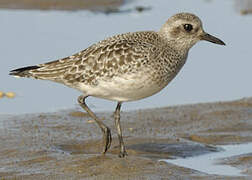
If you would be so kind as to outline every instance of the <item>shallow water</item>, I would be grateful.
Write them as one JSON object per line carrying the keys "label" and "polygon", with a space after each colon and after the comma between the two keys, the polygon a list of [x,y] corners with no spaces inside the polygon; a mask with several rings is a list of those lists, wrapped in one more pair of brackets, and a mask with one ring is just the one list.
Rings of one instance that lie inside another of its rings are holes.
{"label": "shallow water", "polygon": [[[0,91],[6,92],[11,91],[16,93],[17,97],[13,99],[0,98],[0,113],[5,114],[55,111],[59,109],[70,108],[77,105],[76,99],[81,93],[56,83],[27,79],[17,79],[8,75],[9,71],[16,68],[24,66],[37,64],[57,59],[68,56],[85,48],[92,44],[109,36],[120,33],[145,30],[158,30],[168,17],[176,13],[183,11],[192,12],[198,15],[204,23],[204,27],[206,31],[222,39],[228,45],[224,47],[205,42],[198,43],[191,51],[187,62],[185,66],[179,74],[168,87],[156,95],[137,102],[126,103],[122,106],[124,110],[165,106],[180,104],[221,100],[229,100],[246,96],[251,96],[252,89],[251,78],[252,73],[251,69],[252,65],[251,56],[251,40],[250,36],[252,28],[252,16],[241,16],[235,7],[235,1],[217,1],[189,0],[168,1],[158,0],[145,0],[141,1],[134,1],[121,7],[122,13],[115,13],[108,15],[101,13],[94,13],[87,11],[66,12],[64,11],[35,11],[13,10],[0,10],[0,20],[1,24],[0,37],[1,41],[0,46],[1,51],[0,58]],[[114,110],[115,103],[94,98],[89,98],[88,103],[97,110]],[[123,11],[138,5],[143,5],[152,9],[139,13],[135,11]]]}
{"label": "shallow water", "polygon": [[224,150],[220,152],[215,152],[202,155],[193,157],[171,160],[160,160],[180,166],[185,167],[199,171],[209,174],[221,175],[230,176],[243,176],[242,171],[234,167],[226,165],[217,164],[218,160],[229,157],[234,156],[250,153],[252,152],[252,143],[248,143],[250,144],[230,145],[226,145],[222,146],[218,146]]}

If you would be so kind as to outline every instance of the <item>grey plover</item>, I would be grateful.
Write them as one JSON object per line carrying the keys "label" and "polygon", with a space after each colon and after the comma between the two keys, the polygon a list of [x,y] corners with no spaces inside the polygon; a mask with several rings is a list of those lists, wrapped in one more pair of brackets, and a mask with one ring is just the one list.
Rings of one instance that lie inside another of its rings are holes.
{"label": "grey plover", "polygon": [[42,64],[20,68],[11,71],[10,75],[21,77],[31,77],[36,79],[49,80],[63,84],[81,91],[83,95],[79,96],[78,101],[81,107],[94,119],[101,129],[103,133],[103,153],[106,153],[110,146],[112,141],[110,129],[91,111],[85,102],[86,98],[90,96],[116,101],[118,102],[114,115],[115,123],[118,135],[120,147],[119,157],[123,157],[127,155],[123,140],[120,122],[120,111],[122,102],[138,100],[152,95],[163,89],[177,74],[185,63],[187,58],[189,49],[196,43],[201,40],[205,40],[216,44],[225,45],[223,41],[203,31],[202,22],[196,15],[188,13],[179,13],[169,18],[158,32],[148,31],[121,34],[108,38],[97,43],[80,52],[68,57],[58,60]]}

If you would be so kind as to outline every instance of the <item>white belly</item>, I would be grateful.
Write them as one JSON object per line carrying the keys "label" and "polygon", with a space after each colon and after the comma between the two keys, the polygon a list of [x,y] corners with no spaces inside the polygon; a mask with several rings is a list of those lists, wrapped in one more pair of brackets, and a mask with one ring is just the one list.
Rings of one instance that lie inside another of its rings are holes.
{"label": "white belly", "polygon": [[98,86],[90,86],[83,84],[79,84],[79,88],[77,88],[85,94],[83,95],[86,95],[112,100],[124,102],[125,101],[131,101],[141,99],[152,95],[158,92],[166,86],[168,84],[161,85],[157,85],[157,83],[151,80],[151,78],[145,74],[139,73],[140,74],[128,75],[124,75],[120,77],[114,77],[113,79],[107,80],[100,80]]}

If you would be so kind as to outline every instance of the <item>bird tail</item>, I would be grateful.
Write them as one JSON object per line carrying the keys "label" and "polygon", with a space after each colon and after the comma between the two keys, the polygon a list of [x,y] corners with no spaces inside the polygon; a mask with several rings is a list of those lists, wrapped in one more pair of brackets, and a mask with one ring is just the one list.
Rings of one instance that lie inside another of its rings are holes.
{"label": "bird tail", "polygon": [[72,67],[75,62],[74,60],[70,61],[68,58],[64,58],[64,59],[53,61],[43,64],[41,64],[33,66],[29,66],[21,68],[16,69],[9,72],[11,73],[8,74],[18,77],[25,77],[38,79],[45,80],[49,80],[59,82],[61,82],[63,77],[64,77],[65,72],[69,72],[67,71]]}
{"label": "bird tail", "polygon": [[31,75],[30,71],[33,70],[40,68],[40,66],[28,66],[26,67],[15,69],[11,71],[10,71],[9,75],[12,75],[18,77],[32,77],[32,73]]}

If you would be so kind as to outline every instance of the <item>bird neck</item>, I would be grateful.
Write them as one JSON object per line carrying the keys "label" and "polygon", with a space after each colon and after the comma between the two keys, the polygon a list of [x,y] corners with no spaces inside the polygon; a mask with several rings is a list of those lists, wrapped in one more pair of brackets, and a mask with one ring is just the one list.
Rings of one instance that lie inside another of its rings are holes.
{"label": "bird neck", "polygon": [[182,38],[176,37],[177,38],[173,38],[169,36],[163,35],[166,34],[160,31],[159,34],[161,36],[162,40],[166,46],[168,46],[176,51],[181,53],[185,55],[187,54],[191,47],[195,44],[194,42],[190,42],[186,41]]}

